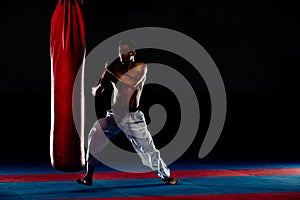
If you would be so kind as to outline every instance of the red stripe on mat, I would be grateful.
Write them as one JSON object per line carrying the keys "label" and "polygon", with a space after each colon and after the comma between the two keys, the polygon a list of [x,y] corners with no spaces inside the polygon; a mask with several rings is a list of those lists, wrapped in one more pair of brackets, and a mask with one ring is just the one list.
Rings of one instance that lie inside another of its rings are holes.
{"label": "red stripe on mat", "polygon": [[300,174],[300,168],[281,168],[279,169],[253,169],[239,170],[235,170],[236,172],[245,173],[248,175],[253,176],[264,176],[281,175],[295,175]]}
{"label": "red stripe on mat", "polygon": [[[235,176],[261,176],[284,175],[300,175],[300,168],[285,168],[283,169],[256,169],[234,170],[176,170],[172,171],[172,176],[182,178],[205,177]],[[33,174],[11,175],[0,175],[0,182],[36,182],[59,181],[67,181],[84,176],[81,174],[74,173],[70,174]],[[114,172],[96,172],[94,176],[94,180],[102,180],[125,179],[150,178],[158,178],[153,172],[141,173]]]}
{"label": "red stripe on mat", "polygon": [[[172,196],[152,196],[134,197],[112,198],[85,198],[83,199],[94,200],[100,200],[98,199],[105,200],[175,200],[180,200],[184,199],[195,200],[221,200],[219,199],[226,200],[278,200],[299,200],[300,198],[300,192],[288,192],[284,193],[270,193],[248,194],[222,194],[204,195]],[[75,198],[71,198],[75,200],[80,200],[82,199]]]}

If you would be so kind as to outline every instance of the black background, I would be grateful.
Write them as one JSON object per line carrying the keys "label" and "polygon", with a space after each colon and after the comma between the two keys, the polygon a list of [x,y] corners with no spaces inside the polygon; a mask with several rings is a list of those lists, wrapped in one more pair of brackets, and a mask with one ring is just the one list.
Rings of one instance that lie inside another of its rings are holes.
{"label": "black background", "polygon": [[[223,132],[217,144],[213,150],[205,159],[228,159],[299,160],[300,150],[298,136],[298,102],[296,98],[298,92],[298,79],[295,71],[299,64],[299,14],[296,3],[292,1],[240,1],[236,0],[208,1],[191,0],[179,1],[169,0],[135,1],[107,1],[85,0],[84,7],[87,47],[87,54],[102,41],[115,34],[133,28],[149,26],[170,28],[181,32],[191,37],[204,47],[216,63],[223,78],[227,94],[228,107],[227,116]],[[2,1],[0,15],[1,29],[0,33],[1,45],[1,71],[0,75],[1,109],[1,130],[0,149],[1,161],[13,161],[20,158],[49,159],[50,111],[50,60],[49,45],[51,17],[57,1],[45,1],[29,0],[27,1]],[[182,158],[196,159],[204,135],[209,116],[209,101],[206,90],[202,87],[203,83],[199,83],[198,92],[205,115],[196,139]],[[161,135],[154,138],[158,147],[165,146],[171,137]],[[145,91],[143,103],[147,108],[147,97],[160,96],[159,92],[154,92],[149,89]],[[172,61],[177,59],[173,56],[169,56]],[[194,80],[192,72],[189,76]]]}

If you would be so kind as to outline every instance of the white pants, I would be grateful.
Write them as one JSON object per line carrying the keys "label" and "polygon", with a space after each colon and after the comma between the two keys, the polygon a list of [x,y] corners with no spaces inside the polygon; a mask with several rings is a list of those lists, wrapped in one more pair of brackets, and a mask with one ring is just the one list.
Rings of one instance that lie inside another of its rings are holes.
{"label": "white pants", "polygon": [[[110,140],[108,139],[114,136],[123,131],[131,143],[133,147],[138,154],[141,158],[143,164],[151,168],[159,177],[164,178],[170,178],[170,171],[169,169],[161,158],[159,150],[157,150],[153,142],[152,137],[149,131],[148,131],[144,116],[141,111],[131,112],[127,113],[123,118],[119,118],[110,111],[107,111],[107,116],[96,121],[89,133],[88,140],[87,162],[93,165],[97,162],[96,158],[91,155],[98,155]],[[117,126],[116,120],[119,122]]]}

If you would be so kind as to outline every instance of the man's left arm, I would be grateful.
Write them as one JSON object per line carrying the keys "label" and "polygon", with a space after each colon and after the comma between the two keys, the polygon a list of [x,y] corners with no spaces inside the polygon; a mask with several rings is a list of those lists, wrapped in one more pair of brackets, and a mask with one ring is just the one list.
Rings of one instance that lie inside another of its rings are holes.
{"label": "man's left arm", "polygon": [[[140,64],[135,67],[128,72],[124,74],[117,72],[114,74],[119,80],[120,81],[130,87],[134,88],[138,86],[145,78],[147,73],[147,65],[143,63],[141,64]],[[112,74],[111,71],[110,73]]]}

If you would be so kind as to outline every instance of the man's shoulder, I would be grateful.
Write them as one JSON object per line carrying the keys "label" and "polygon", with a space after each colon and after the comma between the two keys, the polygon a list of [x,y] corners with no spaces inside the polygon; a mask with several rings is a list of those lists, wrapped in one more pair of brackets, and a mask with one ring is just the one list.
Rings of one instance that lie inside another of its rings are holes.
{"label": "man's shoulder", "polygon": [[146,73],[147,71],[147,67],[146,63],[142,62],[136,62],[135,65],[135,67],[134,67],[136,71],[138,71],[142,73]]}
{"label": "man's shoulder", "polygon": [[135,65],[135,67],[140,68],[148,67],[147,66],[147,64],[143,62],[136,62]]}

